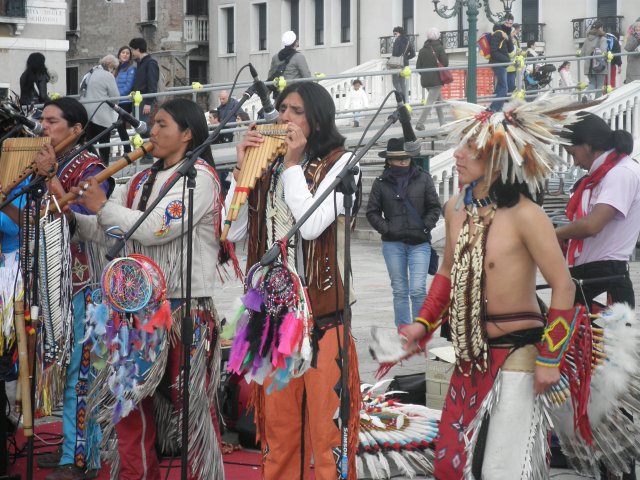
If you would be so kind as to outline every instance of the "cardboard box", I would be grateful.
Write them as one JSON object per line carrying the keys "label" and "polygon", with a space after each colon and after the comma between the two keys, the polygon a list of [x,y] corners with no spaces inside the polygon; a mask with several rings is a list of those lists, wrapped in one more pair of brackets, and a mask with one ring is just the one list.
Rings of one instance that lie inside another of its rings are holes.
{"label": "cardboard box", "polygon": [[449,386],[450,380],[455,364],[436,359],[427,361],[426,376],[426,406],[433,409],[442,410]]}

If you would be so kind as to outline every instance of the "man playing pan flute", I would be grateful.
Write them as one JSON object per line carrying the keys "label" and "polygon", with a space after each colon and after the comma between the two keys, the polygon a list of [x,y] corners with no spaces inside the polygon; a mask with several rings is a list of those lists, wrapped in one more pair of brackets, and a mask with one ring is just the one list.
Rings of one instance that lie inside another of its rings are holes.
{"label": "man playing pan flute", "polygon": [[[77,343],[84,338],[86,298],[91,292],[90,286],[102,273],[91,268],[91,264],[102,259],[93,257],[85,244],[81,242],[72,242],[70,247],[72,260],[71,279],[72,284],[73,334],[70,340],[70,358],[66,370],[63,397],[63,441],[61,450],[41,459],[38,464],[43,467],[58,466],[54,472],[47,476],[47,480],[79,479],[94,476],[95,472],[86,471],[98,469],[100,461],[98,449],[99,429],[88,420],[87,396],[92,378],[90,360],[91,342]],[[43,135],[51,138],[51,143],[43,146],[36,159],[37,174],[51,177],[47,182],[49,193],[59,198],[72,188],[84,182],[106,168],[94,152],[85,150],[67,159],[67,155],[84,140],[83,130],[89,120],[84,106],[75,99],[65,97],[46,102],[40,120],[43,127]],[[106,194],[110,193],[113,183],[111,179],[100,184],[100,189]],[[52,398],[49,405],[42,405],[44,411],[50,411],[59,396],[52,392]],[[72,205],[71,209],[79,213],[92,214],[81,205]],[[78,139],[64,149],[56,148],[74,136]],[[53,369],[43,371],[43,376],[56,374]]]}
{"label": "man playing pan flute", "polygon": [[[311,334],[316,356],[311,368],[300,377],[291,379],[283,389],[267,393],[274,377],[269,377],[254,389],[255,419],[263,453],[263,476],[269,480],[309,478],[310,457],[313,452],[315,477],[319,480],[335,480],[337,473],[333,450],[341,444],[340,431],[333,419],[339,406],[339,390],[340,370],[337,361],[342,342],[340,325],[344,309],[344,298],[342,249],[335,243],[336,233],[339,243],[344,234],[343,194],[337,193],[335,197],[330,195],[312,215],[286,249],[288,266],[306,281],[314,323]],[[267,168],[249,195],[248,204],[242,207],[236,222],[232,224],[228,238],[235,242],[248,234],[248,268],[255,264],[270,245],[282,238],[295,221],[302,216],[313,202],[315,195],[327,188],[346,164],[351,154],[344,151],[344,139],[336,129],[334,102],[324,88],[315,83],[303,82],[288,86],[279,96],[276,105],[279,115],[278,123],[286,126],[285,140],[288,151]],[[351,345],[348,374],[352,416],[349,421],[349,479],[355,479],[355,455],[358,442],[359,376],[353,340],[349,338]],[[259,148],[266,140],[259,132],[250,130],[237,148],[237,163],[234,169],[234,178],[227,197],[227,209],[231,208],[232,193],[242,169],[252,167],[244,162],[250,148]]]}

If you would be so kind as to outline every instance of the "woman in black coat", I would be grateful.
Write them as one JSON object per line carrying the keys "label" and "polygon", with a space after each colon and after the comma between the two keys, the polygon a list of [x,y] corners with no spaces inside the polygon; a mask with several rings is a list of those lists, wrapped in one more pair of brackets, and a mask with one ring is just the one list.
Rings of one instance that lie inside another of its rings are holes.
{"label": "woman in black coat", "polygon": [[[427,40],[419,51],[415,69],[432,68],[436,68],[439,62],[445,67],[449,65],[449,58],[440,40],[440,31],[436,28],[431,28],[427,30]],[[422,110],[422,113],[416,125],[416,130],[424,130],[426,120],[430,116],[432,109],[429,105],[442,101],[442,84],[438,71],[420,73],[422,87],[427,89],[428,93],[426,103],[427,107]],[[445,124],[443,109],[440,105],[436,110],[440,125]]]}
{"label": "woman in black coat", "polygon": [[36,52],[29,55],[26,64],[26,68],[20,78],[20,104],[24,106],[39,103],[43,103],[48,100],[47,89],[47,84],[49,81],[49,76],[48,71],[45,65],[45,57],[42,53]]}
{"label": "woman in black coat", "polygon": [[389,274],[393,292],[394,312],[396,325],[411,323],[418,313],[426,294],[426,281],[431,255],[430,232],[435,226],[441,214],[441,204],[430,175],[412,163],[409,154],[405,152],[402,139],[390,139],[386,151],[380,152],[380,156],[386,159],[386,166],[383,174],[374,181],[367,206],[367,220],[382,236],[382,250]]}

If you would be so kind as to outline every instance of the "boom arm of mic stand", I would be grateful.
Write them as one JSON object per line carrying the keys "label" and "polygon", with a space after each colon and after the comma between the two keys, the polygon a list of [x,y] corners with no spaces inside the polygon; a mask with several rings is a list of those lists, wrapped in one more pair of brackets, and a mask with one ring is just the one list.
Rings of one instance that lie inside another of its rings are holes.
{"label": "boom arm of mic stand", "polygon": [[219,125],[200,146],[185,155],[188,159],[177,171],[178,174],[171,182],[164,186],[158,197],[150,204],[140,217],[122,237],[116,241],[115,245],[109,249],[105,257],[109,260],[113,260],[124,246],[126,242],[146,219],[168,191],[183,177],[187,176],[189,171],[204,150],[210,146],[228,122],[230,118],[234,118],[236,113],[242,106],[255,92],[255,88],[252,84],[245,92],[242,98],[227,116],[221,121]]}
{"label": "boom arm of mic stand", "polygon": [[[349,161],[329,186],[316,197],[313,203],[309,208],[296,222],[283,238],[290,239],[298,232],[301,227],[308,219],[319,207],[328,196],[333,193],[337,186],[342,183],[347,176],[358,172],[353,170],[359,161],[378,140],[391,125],[398,121],[399,117],[399,113],[397,109],[390,115],[385,123],[376,133]],[[275,242],[260,259],[261,266],[266,266],[272,264],[279,256],[281,252],[279,245]]]}
{"label": "boom arm of mic stand", "polygon": [[58,163],[59,165],[64,164],[73,157],[77,155],[81,152],[85,150],[90,146],[102,139],[105,135],[109,134],[117,128],[119,124],[120,120],[115,121],[117,122],[112,123],[110,127],[100,133],[88,141],[82,146],[77,148],[72,148]]}

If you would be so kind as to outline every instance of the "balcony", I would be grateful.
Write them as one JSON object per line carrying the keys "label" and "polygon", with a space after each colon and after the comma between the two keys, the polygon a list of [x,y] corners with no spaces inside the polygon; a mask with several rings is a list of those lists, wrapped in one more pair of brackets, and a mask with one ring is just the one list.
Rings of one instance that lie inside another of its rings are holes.
{"label": "balcony", "polygon": [[208,16],[198,15],[186,15],[184,19],[184,41],[188,44],[195,44],[197,45],[208,44],[208,31],[209,29],[208,25],[209,21]]}
{"label": "balcony", "polygon": [[[395,38],[394,36],[387,36],[383,37],[379,37],[380,45],[380,55],[391,55],[392,51],[393,42]],[[416,52],[420,49],[416,47],[419,35],[415,34],[409,34],[407,35],[410,39],[410,43],[413,47]]]}
{"label": "balcony", "polygon": [[465,30],[443,31],[442,30],[440,39],[445,49],[446,50],[466,48],[468,47],[468,37],[469,29]]}
{"label": "balcony", "polygon": [[572,20],[573,28],[573,36],[574,40],[581,40],[585,39],[588,32],[596,20],[599,20],[603,23],[605,32],[613,33],[616,32],[619,36],[622,31],[622,24],[623,16],[612,16],[608,17],[594,17],[574,19]]}
{"label": "balcony", "polygon": [[544,42],[544,28],[546,24],[542,23],[533,23],[529,24],[525,23],[526,24],[522,24],[522,29],[520,37],[521,39],[521,44],[524,49],[528,41],[540,42]]}
{"label": "balcony", "polygon": [[20,35],[26,24],[26,0],[0,0],[0,24],[12,24],[14,28],[14,35]]}

